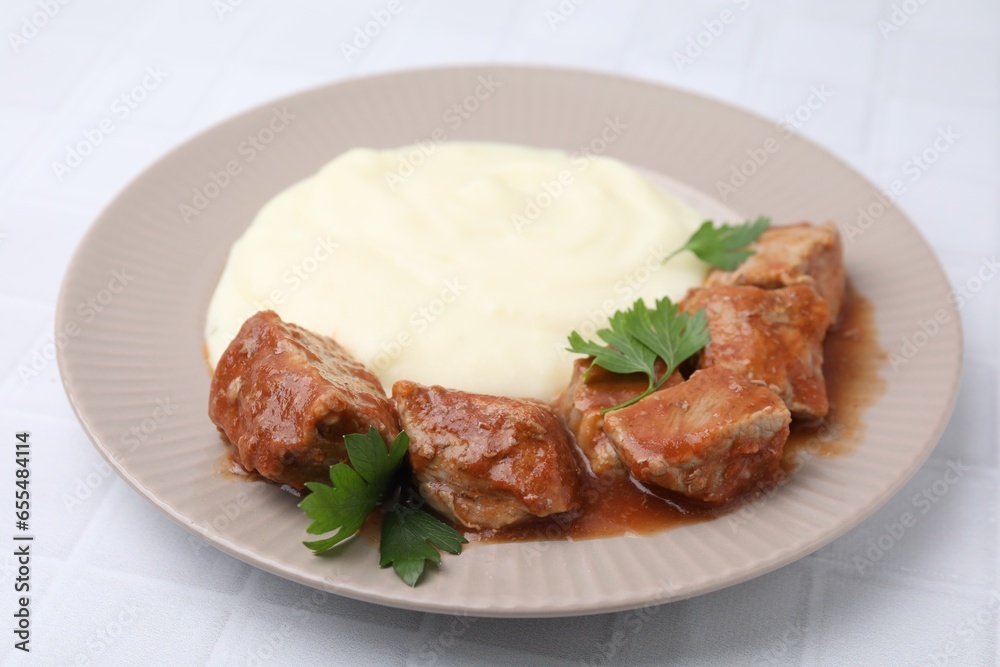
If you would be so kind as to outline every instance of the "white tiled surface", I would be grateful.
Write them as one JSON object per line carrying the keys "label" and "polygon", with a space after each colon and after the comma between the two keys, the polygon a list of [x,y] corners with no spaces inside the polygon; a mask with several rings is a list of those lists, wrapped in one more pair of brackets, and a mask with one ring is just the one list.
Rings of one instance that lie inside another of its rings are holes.
{"label": "white tiled surface", "polygon": [[[0,438],[26,427],[34,433],[35,547],[32,576],[32,653],[27,657],[12,649],[14,559],[0,555],[0,653],[10,662],[52,665],[425,664],[940,665],[997,665],[1000,592],[998,565],[998,400],[1000,280],[988,282],[962,310],[967,346],[964,379],[956,413],[936,452],[905,490],[861,526],[812,556],[754,581],[706,596],[646,611],[575,619],[515,621],[452,618],[392,610],[321,594],[251,568],[192,539],[106,470],[71,414],[54,363],[45,358],[59,282],[73,247],[98,212],[137,171],[187,137],[255,103],[302,88],[362,74],[404,67],[487,61],[556,64],[619,72],[705,92],[778,119],[795,111],[818,85],[833,95],[800,129],[883,185],[903,176],[909,156],[926,148],[941,126],[960,134],[953,148],[909,186],[900,201],[937,250],[954,284],[966,282],[1000,244],[1000,7],[996,0],[821,0],[677,2],[551,0],[514,2],[402,0],[403,10],[360,55],[347,62],[338,46],[386,2],[228,0],[234,9],[220,18],[216,9],[227,0],[177,0],[169,2],[6,0],[0,15],[0,260]],[[50,165],[103,118],[112,118],[115,131],[62,182]],[[673,55],[726,8],[735,19],[692,65],[679,69]],[[124,119],[111,105],[158,65],[168,76]],[[907,511],[917,522],[884,554],[863,565],[870,545]],[[972,467],[935,504],[920,501],[953,461]],[[45,6],[59,8],[36,35],[15,50],[10,37]],[[895,7],[919,10],[884,39],[877,22],[890,20]],[[0,480],[12,477],[12,462],[2,457]],[[569,16],[550,26],[561,6]],[[34,362],[39,376],[21,379]]]}

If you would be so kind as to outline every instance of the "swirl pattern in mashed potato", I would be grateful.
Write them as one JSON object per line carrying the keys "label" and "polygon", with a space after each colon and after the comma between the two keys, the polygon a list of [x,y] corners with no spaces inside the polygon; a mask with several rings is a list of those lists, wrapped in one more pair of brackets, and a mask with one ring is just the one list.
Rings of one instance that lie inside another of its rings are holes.
{"label": "swirl pattern in mashed potato", "polygon": [[684,243],[703,218],[689,206],[653,185],[635,170],[614,159],[494,143],[453,142],[439,145],[401,181],[393,177],[414,147],[390,150],[354,149],[339,156],[313,176],[286,189],[267,203],[232,249],[208,310],[206,333],[209,362],[214,366],[244,320],[257,310],[274,309],[285,320],[333,337],[373,370],[387,388],[399,378],[482,393],[552,400],[564,389],[571,373],[571,355],[563,349],[572,329],[590,338],[615,310],[630,305],[636,298],[679,297],[704,278],[706,266],[687,253],[660,267],[661,258]]}

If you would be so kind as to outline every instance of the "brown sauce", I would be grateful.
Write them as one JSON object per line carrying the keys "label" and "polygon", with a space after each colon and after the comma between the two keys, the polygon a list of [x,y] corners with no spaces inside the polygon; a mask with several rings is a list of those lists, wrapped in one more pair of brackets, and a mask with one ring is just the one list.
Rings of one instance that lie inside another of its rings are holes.
{"label": "brown sauce", "polygon": [[784,466],[787,472],[793,471],[802,455],[808,455],[829,458],[851,453],[863,437],[865,426],[863,417],[866,409],[885,391],[886,383],[880,372],[888,359],[888,353],[878,344],[873,305],[848,283],[840,319],[829,331],[824,343],[824,371],[830,408],[826,418],[811,423],[793,422],[791,434],[784,451]]}
{"label": "brown sauce", "polygon": [[247,481],[269,481],[255,471],[248,471],[239,463],[235,446],[229,442],[227,438],[220,432],[219,439],[225,450],[223,454],[218,457],[215,466],[215,473],[220,476],[227,479],[235,479]]}
{"label": "brown sauce", "polygon": [[683,499],[657,495],[635,483],[628,477],[613,480],[601,479],[588,475],[583,481],[581,492],[583,507],[572,514],[540,520],[505,529],[485,531],[464,531],[465,537],[471,541],[490,542],[530,541],[552,539],[583,539],[621,535],[651,533],[684,524],[697,522],[715,516],[717,512],[688,504]]}
{"label": "brown sauce", "polygon": [[[790,436],[784,450],[783,468],[791,476],[803,456],[834,457],[851,453],[864,434],[864,412],[886,388],[880,372],[888,357],[887,352],[878,345],[873,305],[848,283],[840,319],[828,332],[824,344],[824,368],[830,411],[824,419],[810,422],[793,421]],[[468,540],[482,542],[517,542],[556,539],[575,540],[631,534],[647,534],[714,518],[734,510],[753,498],[748,498],[723,508],[705,508],[683,498],[657,494],[625,478],[612,480],[600,479],[588,474],[582,479],[581,494],[584,506],[574,513],[500,530],[463,532]],[[262,480],[258,474],[244,472],[233,457],[234,448],[226,442],[226,452],[218,459],[217,472],[233,479]],[[377,540],[381,518],[376,511],[360,530],[362,539]]]}

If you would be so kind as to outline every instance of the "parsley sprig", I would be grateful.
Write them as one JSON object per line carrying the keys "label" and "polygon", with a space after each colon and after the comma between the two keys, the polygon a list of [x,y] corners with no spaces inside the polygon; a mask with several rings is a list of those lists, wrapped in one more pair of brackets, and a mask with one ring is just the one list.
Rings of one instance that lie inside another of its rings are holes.
{"label": "parsley sprig", "polygon": [[748,221],[742,224],[733,226],[724,224],[716,228],[711,221],[705,221],[683,246],[673,252],[664,259],[664,263],[685,250],[690,251],[703,261],[722,270],[733,270],[755,252],[746,248],[755,241],[770,226],[770,218],[759,217],[754,221]]}
{"label": "parsley sprig", "polygon": [[[303,543],[317,554],[326,551],[355,535],[369,515],[387,498],[395,487],[394,478],[409,445],[409,437],[402,431],[389,447],[373,427],[365,434],[352,434],[344,437],[350,465],[341,462],[330,467],[331,485],[315,482],[305,484],[312,493],[300,502],[299,506],[312,521],[306,532],[317,535],[333,532],[332,537]],[[435,547],[457,554],[461,552],[461,544],[468,542],[460,533],[424,511],[411,505],[397,504],[386,512],[382,523],[380,547],[380,566],[385,567],[391,564],[396,574],[411,586],[415,586],[424,570],[427,561],[440,564],[440,555]]]}
{"label": "parsley sprig", "polygon": [[[702,349],[709,341],[706,316],[701,309],[693,314],[680,312],[677,306],[667,296],[656,302],[655,308],[649,309],[640,298],[629,310],[616,312],[610,319],[609,327],[598,331],[597,335],[606,345],[584,340],[576,330],[569,335],[569,351],[594,357],[591,367],[597,365],[614,373],[644,373],[650,381],[647,389],[637,396],[619,405],[603,410],[601,414],[632,405],[660,388],[679,365]],[[655,366],[658,357],[666,363],[666,371],[658,379]]]}
{"label": "parsley sprig", "polygon": [[299,507],[314,521],[306,530],[311,534],[336,533],[326,539],[303,542],[317,554],[325,551],[354,535],[368,516],[378,507],[391,487],[391,480],[408,448],[409,439],[405,432],[400,432],[389,449],[375,428],[369,428],[368,434],[346,435],[345,442],[350,464],[339,463],[330,467],[330,478],[333,486],[317,482],[307,482],[306,486],[312,493],[299,503]]}

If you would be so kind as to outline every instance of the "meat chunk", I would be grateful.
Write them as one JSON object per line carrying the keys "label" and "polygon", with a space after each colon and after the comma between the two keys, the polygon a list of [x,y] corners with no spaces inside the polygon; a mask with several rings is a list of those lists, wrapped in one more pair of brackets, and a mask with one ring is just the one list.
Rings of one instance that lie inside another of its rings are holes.
{"label": "meat chunk", "polygon": [[410,437],[409,456],[421,495],[435,510],[471,529],[489,529],[505,527],[531,519],[570,511],[578,508],[578,467],[571,448],[571,439],[562,422],[549,407],[539,402],[454,391],[435,386],[428,387],[404,380],[394,383],[393,392],[403,428]]}
{"label": "meat chunk", "polygon": [[209,403],[209,417],[235,446],[237,463],[273,481],[301,488],[309,481],[329,481],[329,466],[347,460],[344,435],[366,432],[371,425],[389,442],[399,433],[397,413],[377,378],[332,339],[314,334],[296,325],[283,322],[274,311],[261,311],[250,317],[221,357],[212,380]]}
{"label": "meat chunk", "polygon": [[[626,375],[613,373],[598,366],[593,366],[587,374],[593,358],[578,359],[574,364],[572,379],[560,402],[560,410],[570,429],[576,437],[576,443],[587,458],[592,471],[599,477],[621,477],[626,474],[626,470],[603,430],[604,418],[601,411],[627,401],[641,394],[648,387],[648,378],[640,373]],[[676,370],[663,385],[667,387],[680,383],[683,379]],[[658,360],[657,371],[662,374],[665,370],[665,364]]]}
{"label": "meat chunk", "polygon": [[843,301],[846,277],[841,238],[836,226],[831,222],[819,225],[802,222],[794,225],[771,227],[749,248],[756,252],[733,271],[713,270],[704,284],[708,287],[724,285],[751,285],[767,289],[777,288],[804,282],[811,283],[826,304],[832,321],[836,321]]}
{"label": "meat chunk", "polygon": [[780,456],[789,434],[790,414],[779,397],[767,389],[723,368],[716,367],[697,371],[685,382],[655,393],[628,407],[608,413],[605,418],[605,432],[635,479],[713,506],[727,504],[747,493],[761,490],[781,480]]}
{"label": "meat chunk", "polygon": [[751,286],[728,286],[692,289],[681,303],[681,309],[690,313],[703,308],[706,314],[711,340],[701,353],[698,364],[700,369],[719,366],[741,374],[751,380],[765,385],[783,399],[794,417],[811,419],[825,416],[829,408],[823,371],[823,340],[830,321],[826,305],[810,284],[800,283],[785,288],[769,290]]}

